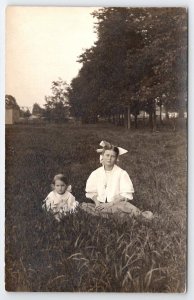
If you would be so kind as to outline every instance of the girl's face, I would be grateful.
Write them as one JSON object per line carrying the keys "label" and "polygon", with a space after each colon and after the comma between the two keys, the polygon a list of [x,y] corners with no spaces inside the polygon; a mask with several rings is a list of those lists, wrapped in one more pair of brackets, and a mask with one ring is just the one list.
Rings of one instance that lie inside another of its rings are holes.
{"label": "girl's face", "polygon": [[106,168],[106,166],[109,167],[113,167],[116,162],[117,158],[117,156],[115,152],[116,151],[110,150],[105,150],[104,154],[103,155],[103,163]]}
{"label": "girl's face", "polygon": [[65,193],[67,187],[65,183],[62,181],[58,179],[58,180],[55,181],[54,187],[56,192],[61,195]]}

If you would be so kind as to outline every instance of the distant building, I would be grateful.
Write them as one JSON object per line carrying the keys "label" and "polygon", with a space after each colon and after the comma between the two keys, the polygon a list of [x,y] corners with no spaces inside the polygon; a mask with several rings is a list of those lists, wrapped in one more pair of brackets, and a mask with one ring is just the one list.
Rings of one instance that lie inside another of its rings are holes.
{"label": "distant building", "polygon": [[13,124],[17,123],[17,120],[18,122],[20,116],[20,112],[19,107],[15,106],[17,107],[11,107],[7,105],[6,104],[5,115],[5,124]]}
{"label": "distant building", "polygon": [[31,114],[33,115],[29,116],[28,120],[39,120],[40,118],[40,116],[36,115]]}

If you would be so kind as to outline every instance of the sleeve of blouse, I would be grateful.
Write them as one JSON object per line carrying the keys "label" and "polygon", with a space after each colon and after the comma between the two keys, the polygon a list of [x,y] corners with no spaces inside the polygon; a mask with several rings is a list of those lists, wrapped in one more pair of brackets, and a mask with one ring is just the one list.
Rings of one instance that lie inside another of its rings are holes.
{"label": "sleeve of blouse", "polygon": [[45,198],[47,199],[44,199],[42,207],[43,209],[48,210],[52,209],[52,200],[50,196],[49,198],[50,194]]}
{"label": "sleeve of blouse", "polygon": [[91,199],[95,196],[97,195],[97,184],[96,186],[97,180],[95,172],[92,172],[89,177],[86,183],[86,190],[85,188],[86,193],[86,197]]}
{"label": "sleeve of blouse", "polygon": [[120,192],[121,196],[122,196],[130,200],[134,199],[133,198],[134,189],[133,186],[132,182],[127,172],[125,171],[123,172],[122,172],[120,180]]}
{"label": "sleeve of blouse", "polygon": [[68,203],[68,207],[69,209],[73,209],[74,211],[75,207],[79,204],[78,203],[75,198],[70,192],[69,194]]}

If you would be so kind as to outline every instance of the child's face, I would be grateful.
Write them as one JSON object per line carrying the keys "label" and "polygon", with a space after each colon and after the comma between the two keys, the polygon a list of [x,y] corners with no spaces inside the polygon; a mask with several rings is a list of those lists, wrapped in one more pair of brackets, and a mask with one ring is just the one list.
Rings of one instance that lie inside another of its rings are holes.
{"label": "child's face", "polygon": [[56,180],[54,185],[55,191],[59,194],[64,194],[66,190],[67,187],[65,183],[62,181],[58,179],[59,180]]}
{"label": "child's face", "polygon": [[116,162],[117,158],[116,153],[112,150],[106,150],[103,155],[103,162],[105,166],[113,167]]}

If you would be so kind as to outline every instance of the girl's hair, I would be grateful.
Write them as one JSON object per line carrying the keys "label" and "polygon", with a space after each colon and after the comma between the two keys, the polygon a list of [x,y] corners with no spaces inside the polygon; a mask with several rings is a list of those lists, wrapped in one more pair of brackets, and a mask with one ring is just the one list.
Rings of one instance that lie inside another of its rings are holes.
{"label": "girl's hair", "polygon": [[56,180],[60,180],[66,184],[67,186],[69,182],[68,181],[67,176],[66,178],[64,174],[58,174],[54,176],[52,183],[52,185],[55,185]]}
{"label": "girl's hair", "polygon": [[115,146],[110,144],[111,143],[106,143],[106,144],[103,148],[102,154],[104,154],[106,150],[112,150],[115,152],[117,159],[119,155],[119,151],[118,147]]}

